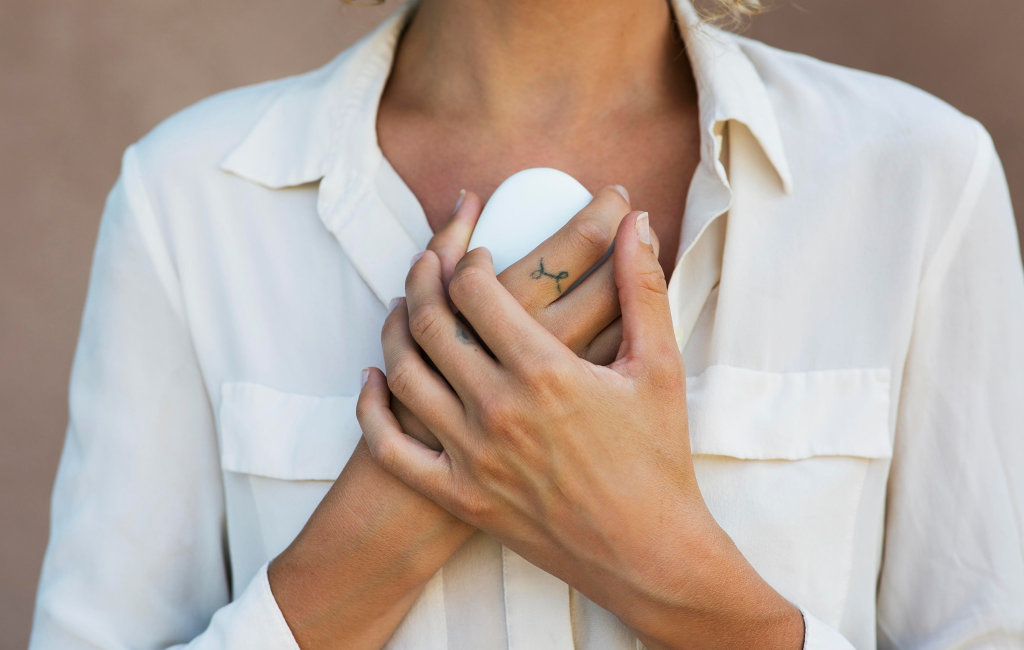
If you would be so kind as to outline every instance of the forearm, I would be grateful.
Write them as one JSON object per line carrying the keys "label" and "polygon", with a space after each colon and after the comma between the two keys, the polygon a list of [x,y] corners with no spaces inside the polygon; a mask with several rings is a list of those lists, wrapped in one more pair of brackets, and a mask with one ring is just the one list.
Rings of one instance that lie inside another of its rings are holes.
{"label": "forearm", "polygon": [[732,593],[733,599],[716,609],[698,610],[665,602],[658,603],[651,607],[643,618],[645,627],[633,630],[648,650],[680,650],[694,648],[762,648],[768,650],[799,650],[803,647],[804,623],[799,609],[783,599],[767,585],[751,585],[752,590],[741,594]]}
{"label": "forearm", "polygon": [[301,648],[311,650],[323,648],[378,649],[388,640],[425,584],[475,530],[378,468],[370,456],[364,440],[360,442],[344,471],[295,541],[270,565],[269,576],[273,593]]}
{"label": "forearm", "polygon": [[745,559],[728,536],[706,512],[701,516],[687,515],[676,522],[677,533],[662,536],[657,548],[643,548],[631,555],[644,560],[635,562],[616,574],[621,585],[606,591],[610,600],[607,607],[626,621],[649,650],[677,650],[693,648],[763,648],[767,650],[799,650],[803,647],[804,625],[800,610],[774,590]]}

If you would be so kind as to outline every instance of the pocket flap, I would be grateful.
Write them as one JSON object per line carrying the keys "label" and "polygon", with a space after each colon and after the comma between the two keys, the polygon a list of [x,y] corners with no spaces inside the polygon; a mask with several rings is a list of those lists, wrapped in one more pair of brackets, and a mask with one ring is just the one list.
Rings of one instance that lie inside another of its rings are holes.
{"label": "pocket flap", "polygon": [[819,456],[852,456],[866,458],[889,458],[892,454],[889,432],[890,390],[890,371],[884,368],[848,369],[777,373],[759,371],[715,364],[696,377],[687,378],[687,394],[691,447],[694,454],[729,456],[744,459],[767,460],[771,459],[796,460]]}
{"label": "pocket flap", "polygon": [[357,396],[316,396],[288,393],[251,383],[227,383],[222,386],[222,400],[219,416],[222,440],[221,468],[229,471],[286,480],[336,480],[363,435],[354,414]]}

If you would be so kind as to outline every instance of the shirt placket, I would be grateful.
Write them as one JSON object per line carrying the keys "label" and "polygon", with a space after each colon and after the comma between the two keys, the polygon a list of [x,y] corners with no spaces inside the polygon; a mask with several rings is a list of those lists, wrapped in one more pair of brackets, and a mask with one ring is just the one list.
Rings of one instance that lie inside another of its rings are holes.
{"label": "shirt placket", "polygon": [[727,213],[732,205],[733,196],[724,165],[720,159],[722,151],[729,146],[728,123],[721,120],[709,126],[707,135],[712,139],[706,146],[705,155],[692,180],[683,221],[678,260],[668,285],[668,294],[676,341],[681,352],[684,348],[711,292],[720,280],[725,239]]}

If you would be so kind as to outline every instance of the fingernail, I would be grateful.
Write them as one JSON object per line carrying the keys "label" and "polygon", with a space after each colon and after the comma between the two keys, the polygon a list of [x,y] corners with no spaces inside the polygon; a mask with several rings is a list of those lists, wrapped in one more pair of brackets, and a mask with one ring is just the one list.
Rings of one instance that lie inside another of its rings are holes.
{"label": "fingernail", "polygon": [[458,212],[465,198],[466,194],[466,189],[460,190],[460,195],[458,200],[452,212],[452,216],[453,215]]}
{"label": "fingernail", "polygon": [[650,245],[651,241],[650,236],[649,217],[647,212],[644,212],[636,218],[635,225],[635,229],[640,240],[646,245]]}
{"label": "fingernail", "polygon": [[401,303],[402,299],[401,297],[396,297],[391,300],[389,304],[388,311],[389,314]]}
{"label": "fingernail", "polygon": [[426,251],[421,251],[413,256],[411,259],[410,264],[410,268],[416,264],[423,256],[425,252]]}
{"label": "fingernail", "polygon": [[616,184],[611,186],[621,194],[627,203],[630,203],[630,199],[629,194],[625,187],[621,185]]}
{"label": "fingernail", "polygon": [[369,369],[365,368],[361,371],[360,384],[361,388],[365,386],[368,380],[369,374]]}

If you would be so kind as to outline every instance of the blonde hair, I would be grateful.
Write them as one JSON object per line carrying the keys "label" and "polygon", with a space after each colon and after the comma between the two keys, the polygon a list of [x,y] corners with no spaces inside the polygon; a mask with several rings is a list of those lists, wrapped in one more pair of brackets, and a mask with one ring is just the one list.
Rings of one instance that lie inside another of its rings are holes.
{"label": "blonde hair", "polygon": [[699,13],[705,20],[712,21],[726,20],[739,21],[761,13],[764,7],[761,0],[710,0],[703,2],[693,2]]}

